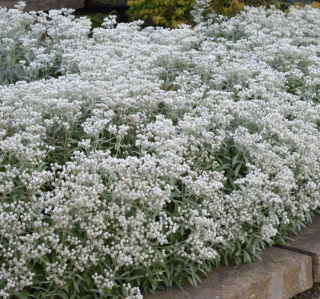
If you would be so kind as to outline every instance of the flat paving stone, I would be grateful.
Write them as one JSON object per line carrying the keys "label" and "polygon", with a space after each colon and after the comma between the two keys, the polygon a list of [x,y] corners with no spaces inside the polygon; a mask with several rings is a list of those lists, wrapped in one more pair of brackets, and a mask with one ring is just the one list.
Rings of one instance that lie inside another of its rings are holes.
{"label": "flat paving stone", "polygon": [[[51,9],[71,8],[76,9],[83,8],[85,3],[84,4],[85,0],[23,0],[26,4],[24,11],[47,11]],[[0,0],[0,5],[1,7],[12,8],[22,0]]]}
{"label": "flat paving stone", "polygon": [[261,256],[262,261],[257,260],[254,264],[242,264],[238,267],[232,266],[221,266],[214,268],[212,272],[208,274],[208,279],[204,278],[197,288],[190,286],[185,287],[183,291],[175,287],[167,289],[166,291],[157,291],[153,294],[144,294],[144,299],[288,299],[295,295],[311,288],[313,284],[312,277],[312,264],[311,257],[283,249],[272,247],[264,250]]}
{"label": "flat paving stone", "polygon": [[302,228],[298,235],[290,236],[291,241],[288,241],[288,246],[277,245],[277,247],[301,253],[310,256],[312,259],[313,268],[314,282],[320,282],[320,215],[316,215],[312,220],[312,222],[307,228]]}

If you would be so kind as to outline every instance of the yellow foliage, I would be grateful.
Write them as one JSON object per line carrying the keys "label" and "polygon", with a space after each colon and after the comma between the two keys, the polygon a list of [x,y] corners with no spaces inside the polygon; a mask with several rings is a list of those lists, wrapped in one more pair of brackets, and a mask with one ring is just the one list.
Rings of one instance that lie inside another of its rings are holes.
{"label": "yellow foliage", "polygon": [[281,5],[283,4],[277,1],[276,0],[273,4],[275,5],[277,9],[280,9]]}
{"label": "yellow foliage", "polygon": [[244,10],[245,4],[242,2],[237,1],[239,0],[232,0],[229,6],[222,9],[222,14],[227,15],[225,16],[231,17],[235,15],[241,11]]}
{"label": "yellow foliage", "polygon": [[246,5],[242,2],[237,1],[239,0],[233,0],[231,3],[231,5],[234,5],[235,9],[239,10],[243,10],[245,6]]}
{"label": "yellow foliage", "polygon": [[164,17],[160,16],[154,16],[152,19],[152,20],[156,25],[165,24],[166,20]]}
{"label": "yellow foliage", "polygon": [[144,15],[146,15],[150,13],[150,10],[148,9],[143,9],[139,11],[139,14]]}
{"label": "yellow foliage", "polygon": [[312,2],[311,5],[313,8],[317,8],[320,9],[320,3],[318,2]]}
{"label": "yellow foliage", "polygon": [[173,28],[178,28],[178,22],[176,21],[172,21],[171,25],[172,25]]}
{"label": "yellow foliage", "polygon": [[178,16],[180,16],[184,14],[184,10],[180,8],[178,8],[175,10],[175,14]]}
{"label": "yellow foliage", "polygon": [[178,0],[177,3],[179,5],[184,6],[189,4],[190,2],[191,1]]}
{"label": "yellow foliage", "polygon": [[[187,24],[194,25],[190,12],[195,4],[196,0],[128,0],[127,5],[132,6],[131,12],[133,16],[133,19],[144,17],[152,18],[153,22],[157,25],[163,25],[167,27],[177,28],[179,24]],[[288,8],[284,4],[284,0],[251,0],[247,1],[241,0],[211,0],[210,6],[207,13],[214,11],[219,14],[222,14],[229,17],[232,17],[244,10],[245,2],[249,5],[257,6],[261,5],[267,7],[267,4],[273,4],[279,9]],[[312,7],[320,9],[320,2],[311,2]],[[298,8],[305,7],[298,1],[294,6]]]}
{"label": "yellow foliage", "polygon": [[298,2],[293,5],[295,8],[303,8],[304,6],[302,3]]}
{"label": "yellow foliage", "polygon": [[129,11],[131,14],[133,19],[141,18],[142,17],[146,18],[147,17],[152,18],[153,22],[157,25],[164,25],[167,27],[177,28],[179,24],[184,23],[192,23],[192,17],[190,13],[194,5],[195,0],[128,0],[127,4],[130,6]]}
{"label": "yellow foliage", "polygon": [[128,0],[127,5],[129,6],[133,4],[135,5],[139,5],[144,3],[147,1],[145,0]]}

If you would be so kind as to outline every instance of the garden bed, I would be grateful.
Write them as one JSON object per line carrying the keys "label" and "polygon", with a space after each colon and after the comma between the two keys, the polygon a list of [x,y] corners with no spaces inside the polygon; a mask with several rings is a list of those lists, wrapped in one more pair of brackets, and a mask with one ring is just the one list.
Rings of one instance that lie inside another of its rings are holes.
{"label": "garden bed", "polygon": [[214,14],[203,19],[200,6],[194,10],[196,26],[183,25],[178,29],[150,28],[141,29],[141,21],[125,24],[115,24],[114,18],[105,19],[104,28],[94,28],[91,38],[91,24],[87,18],[74,19],[70,10],[52,11],[47,14],[24,13],[20,10],[0,10],[1,66],[0,111],[0,295],[4,298],[141,298],[139,287],[148,293],[175,285],[182,288],[186,280],[196,286],[199,282],[198,272],[206,273],[222,262],[248,263],[260,258],[261,251],[265,246],[284,242],[287,234],[300,228],[319,207],[320,145],[320,107],[319,102],[320,74],[320,10],[308,6],[285,13],[276,9],[248,8],[231,20]]}

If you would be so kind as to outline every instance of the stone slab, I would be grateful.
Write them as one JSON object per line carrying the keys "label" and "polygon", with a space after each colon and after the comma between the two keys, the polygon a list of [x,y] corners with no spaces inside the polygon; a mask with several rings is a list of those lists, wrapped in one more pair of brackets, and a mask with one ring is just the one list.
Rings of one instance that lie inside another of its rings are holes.
{"label": "stone slab", "polygon": [[312,257],[312,262],[314,266],[320,266],[320,215],[313,216],[312,223],[308,227],[302,228],[298,234],[299,235],[289,236],[292,241],[288,241],[288,246],[277,245],[278,247],[287,249],[293,251],[308,255]]}
{"label": "stone slab", "polygon": [[320,268],[319,266],[315,266],[313,265],[312,267],[313,271],[313,275],[314,283],[319,283],[320,281]]}
{"label": "stone slab", "polygon": [[166,291],[157,291],[153,294],[144,294],[144,299],[288,299],[312,287],[313,283],[312,276],[312,262],[311,257],[283,249],[272,247],[264,250],[261,256],[263,261],[258,260],[252,264],[242,264],[238,267],[230,266],[220,266],[216,268],[208,275],[208,279],[204,278],[197,288],[190,286],[185,287],[183,291],[175,287],[167,289]]}
{"label": "stone slab", "polygon": [[88,7],[125,7],[127,3],[127,0],[91,0],[86,0],[85,4],[87,8]]}
{"label": "stone slab", "polygon": [[[23,0],[26,4],[24,11],[47,11],[51,9],[71,8],[76,9],[83,8],[85,3],[83,2],[86,0]],[[19,0],[0,0],[0,7],[14,8],[14,5],[18,4]]]}

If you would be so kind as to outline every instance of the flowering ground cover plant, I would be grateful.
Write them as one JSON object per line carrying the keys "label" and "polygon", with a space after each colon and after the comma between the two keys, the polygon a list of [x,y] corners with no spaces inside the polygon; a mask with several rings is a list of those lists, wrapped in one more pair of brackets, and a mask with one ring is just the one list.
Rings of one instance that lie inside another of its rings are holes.
{"label": "flowering ground cover plant", "polygon": [[74,20],[71,9],[55,10],[51,10],[49,13],[39,12],[22,13],[25,3],[20,3],[15,10],[0,9],[0,85],[13,83],[19,80],[31,81],[43,78],[48,78],[57,77],[60,73],[59,67],[62,61],[62,54],[66,45],[75,44],[73,43],[81,44],[82,40],[87,38],[91,28],[91,23],[89,19],[80,19]]}
{"label": "flowering ground cover plant", "polygon": [[[8,57],[19,51],[19,69],[27,74],[12,76],[0,88],[0,297],[5,298],[142,298],[139,287],[148,292],[174,285],[182,287],[186,279],[195,286],[199,281],[199,271],[206,273],[221,262],[250,262],[258,257],[264,245],[283,241],[288,232],[297,230],[319,208],[320,144],[320,110],[319,99],[320,77],[320,11],[308,6],[285,13],[275,9],[248,8],[235,18],[227,19],[213,14],[208,20],[201,17],[206,1],[199,2],[193,13],[198,24],[194,29],[185,24],[178,29],[149,28],[141,29],[141,21],[125,24],[115,24],[114,18],[106,19],[104,27],[95,29],[89,39],[88,19],[73,20],[69,13],[53,11],[49,16],[24,13],[20,10],[0,10],[2,31],[1,48],[1,64],[7,67],[3,52]],[[22,39],[31,35],[37,26],[43,37],[30,41],[31,62],[23,63],[27,58]],[[44,39],[49,46],[40,53],[33,49]],[[2,21],[12,18],[11,27],[5,27]],[[45,80],[42,74],[62,76]],[[29,26],[17,26],[30,18]],[[42,71],[33,76],[34,65]]]}

